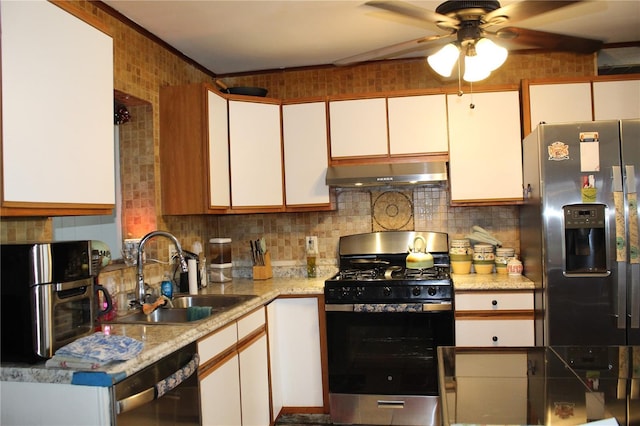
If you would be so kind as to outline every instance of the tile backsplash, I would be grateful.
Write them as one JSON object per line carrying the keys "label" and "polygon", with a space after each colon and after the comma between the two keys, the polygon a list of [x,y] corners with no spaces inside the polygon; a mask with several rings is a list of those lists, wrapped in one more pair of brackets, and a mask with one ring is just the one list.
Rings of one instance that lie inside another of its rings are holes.
{"label": "tile backsplash", "polygon": [[[275,276],[305,275],[306,258],[303,239],[308,235],[318,236],[318,252],[317,262],[320,276],[331,275],[337,268],[337,247],[339,236],[376,231],[374,224],[377,214],[374,209],[372,194],[384,191],[407,193],[406,189],[375,188],[371,189],[341,189],[337,191],[337,211],[328,212],[218,216],[218,234],[212,236],[232,238],[232,253],[235,276],[250,276],[250,257],[249,240],[264,236],[272,255]],[[404,208],[412,208],[412,212],[400,211],[392,213],[398,216],[413,215],[414,227],[410,230],[445,232],[452,238],[460,238],[470,233],[472,225],[478,225],[490,232],[507,247],[514,247],[519,251],[518,208],[513,206],[467,207],[450,207],[448,188],[423,186],[408,192],[412,195],[411,205],[399,204]]]}

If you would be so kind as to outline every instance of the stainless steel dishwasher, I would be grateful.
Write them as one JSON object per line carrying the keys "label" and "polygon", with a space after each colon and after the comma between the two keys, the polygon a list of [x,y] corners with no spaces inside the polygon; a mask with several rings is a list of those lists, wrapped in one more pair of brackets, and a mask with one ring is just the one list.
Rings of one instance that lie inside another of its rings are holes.
{"label": "stainless steel dishwasher", "polygon": [[200,401],[198,387],[197,372],[199,361],[196,344],[194,343],[182,348],[116,384],[113,389],[114,412],[117,426],[130,425],[134,426],[183,425],[200,425]]}

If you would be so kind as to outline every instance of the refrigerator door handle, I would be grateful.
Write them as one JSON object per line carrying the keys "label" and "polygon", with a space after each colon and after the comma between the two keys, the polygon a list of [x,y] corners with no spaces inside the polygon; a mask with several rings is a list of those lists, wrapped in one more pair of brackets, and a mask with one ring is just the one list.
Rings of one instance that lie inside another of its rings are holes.
{"label": "refrigerator door handle", "polygon": [[618,329],[625,329],[627,325],[627,316],[626,312],[627,304],[626,249],[626,233],[623,184],[622,175],[622,170],[620,166],[612,166],[613,181],[612,186],[613,191],[615,215],[615,234],[617,270],[617,285],[615,290],[617,294],[615,298],[616,304],[614,310]]}
{"label": "refrigerator door handle", "polygon": [[634,165],[625,165],[625,172],[627,189],[626,200],[626,204],[628,211],[628,240],[629,254],[628,258],[630,271],[630,307],[629,314],[631,318],[630,328],[640,329],[640,241],[638,231],[638,215],[637,194],[635,174],[635,169]]}

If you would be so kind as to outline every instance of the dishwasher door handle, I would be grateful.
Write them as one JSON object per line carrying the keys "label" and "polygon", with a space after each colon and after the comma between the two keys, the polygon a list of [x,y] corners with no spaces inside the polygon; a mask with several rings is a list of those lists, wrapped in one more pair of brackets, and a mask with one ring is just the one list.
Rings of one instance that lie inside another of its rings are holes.
{"label": "dishwasher door handle", "polygon": [[178,386],[196,372],[199,364],[199,354],[194,354],[190,361],[181,368],[166,378],[160,381],[154,385],[138,393],[117,401],[116,406],[117,414],[125,413],[161,397]]}

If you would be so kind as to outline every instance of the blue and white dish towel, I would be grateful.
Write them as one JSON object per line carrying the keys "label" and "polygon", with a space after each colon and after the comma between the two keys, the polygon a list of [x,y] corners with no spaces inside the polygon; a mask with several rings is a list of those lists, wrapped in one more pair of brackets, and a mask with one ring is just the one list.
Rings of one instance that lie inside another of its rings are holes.
{"label": "blue and white dish towel", "polygon": [[47,367],[68,368],[82,368],[94,369],[114,361],[123,361],[131,359],[137,356],[143,350],[143,342],[137,340],[126,336],[114,335],[107,335],[101,332],[97,332],[93,334],[76,340],[62,347],[56,351],[54,357],[47,361]]}

